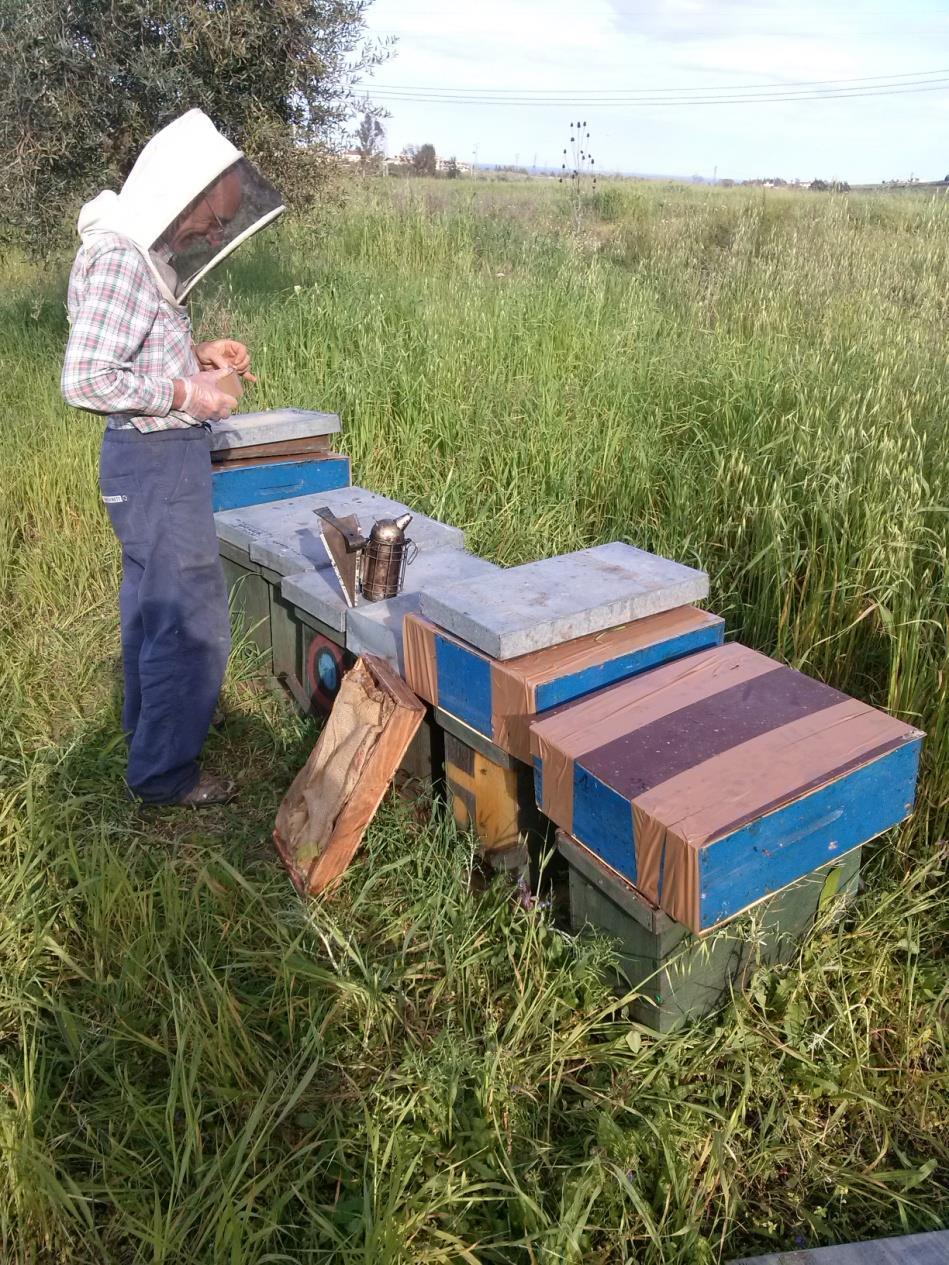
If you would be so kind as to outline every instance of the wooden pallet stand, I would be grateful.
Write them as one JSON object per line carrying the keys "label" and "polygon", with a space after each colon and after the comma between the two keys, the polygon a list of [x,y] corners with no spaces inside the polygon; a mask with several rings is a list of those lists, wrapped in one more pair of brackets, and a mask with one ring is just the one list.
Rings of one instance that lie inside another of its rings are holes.
{"label": "wooden pallet stand", "polygon": [[555,845],[568,864],[570,925],[575,933],[597,932],[615,941],[619,993],[641,990],[630,1006],[632,1019],[660,1031],[670,1031],[713,1012],[744,986],[756,965],[789,961],[821,913],[839,919],[858,889],[861,855],[859,848],[820,868],[760,904],[754,911],[729,922],[701,939],[650,902],[637,889],[571,836],[558,830]]}

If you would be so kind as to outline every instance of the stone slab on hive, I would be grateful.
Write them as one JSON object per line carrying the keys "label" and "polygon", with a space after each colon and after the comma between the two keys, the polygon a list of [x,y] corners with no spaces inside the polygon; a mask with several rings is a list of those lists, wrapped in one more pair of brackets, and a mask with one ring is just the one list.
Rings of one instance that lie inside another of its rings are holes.
{"label": "stone slab on hive", "polygon": [[513,568],[479,582],[461,584],[422,596],[421,611],[428,618],[494,658],[504,660],[703,599],[709,594],[706,573],[619,542],[615,542]]}

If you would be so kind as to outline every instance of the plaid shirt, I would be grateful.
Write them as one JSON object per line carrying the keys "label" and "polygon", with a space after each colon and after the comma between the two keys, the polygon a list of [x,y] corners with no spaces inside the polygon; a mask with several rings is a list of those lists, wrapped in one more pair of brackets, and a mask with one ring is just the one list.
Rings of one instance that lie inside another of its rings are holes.
{"label": "plaid shirt", "polygon": [[194,426],[183,413],[172,413],[173,380],[199,372],[188,313],[165,301],[140,251],[119,235],[105,233],[79,249],[69,280],[67,307],[71,326],[60,385],[66,402],[80,408],[109,415],[109,428],[134,427],[143,432]]}

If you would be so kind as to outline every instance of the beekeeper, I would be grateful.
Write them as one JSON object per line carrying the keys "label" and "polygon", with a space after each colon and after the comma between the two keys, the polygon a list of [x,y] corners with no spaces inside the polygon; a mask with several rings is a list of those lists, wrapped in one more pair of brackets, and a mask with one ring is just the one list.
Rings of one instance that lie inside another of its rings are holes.
{"label": "beekeeper", "polygon": [[119,192],[105,191],[82,208],[77,226],[82,241],[68,285],[69,336],[62,376],[62,393],[68,404],[108,416],[100,457],[100,492],[122,550],[123,575],[119,599],[125,689],[122,722],[128,743],[127,783],[134,796],[151,804],[211,805],[232,798],[234,783],[200,769],[198,759],[214,713],[230,647],[227,595],[219,558],[212,514],[209,422],[229,416],[236,400],[218,385],[232,370],[252,381],[247,347],[229,338],[195,345],[185,301],[194,286],[227,255],[285,209],[277,192],[200,110],[191,110],[159,132],[144,148]]}

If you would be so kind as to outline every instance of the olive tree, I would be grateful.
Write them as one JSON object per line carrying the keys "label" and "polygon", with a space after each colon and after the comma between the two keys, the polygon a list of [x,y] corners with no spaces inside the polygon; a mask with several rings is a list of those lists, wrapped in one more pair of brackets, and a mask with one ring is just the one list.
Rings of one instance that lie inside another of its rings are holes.
{"label": "olive tree", "polygon": [[386,56],[385,48],[367,42],[363,19],[370,0],[286,0],[263,4],[255,0],[0,0],[0,191],[5,235],[44,246],[65,226],[79,201],[105,187],[118,187],[148,137],[190,107],[199,107],[280,186],[290,202],[304,202],[318,191],[326,153],[343,138],[346,122],[360,102],[356,85],[363,74]]}

